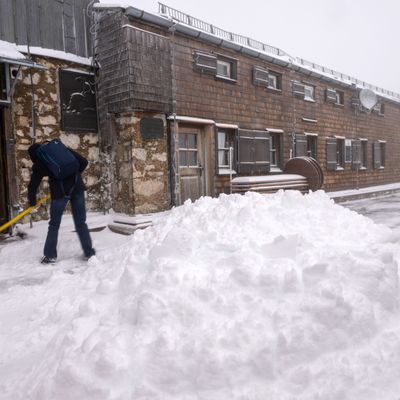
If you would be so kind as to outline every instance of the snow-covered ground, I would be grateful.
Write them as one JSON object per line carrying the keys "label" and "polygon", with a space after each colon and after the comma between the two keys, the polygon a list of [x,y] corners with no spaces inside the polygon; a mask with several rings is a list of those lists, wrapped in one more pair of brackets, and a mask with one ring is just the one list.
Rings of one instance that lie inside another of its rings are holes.
{"label": "snow-covered ground", "polygon": [[[49,267],[39,264],[46,228],[46,222],[34,224],[26,240],[0,245],[0,400],[6,400],[265,400],[396,400],[400,398],[400,307],[398,266],[400,236],[396,231],[335,203],[322,191],[306,195],[289,191],[265,196],[254,193],[201,199],[156,216],[152,227],[129,236],[118,235],[107,230],[92,233],[98,255],[87,263],[79,259],[81,253],[70,217],[65,217],[60,236],[58,264]],[[113,219],[115,215],[90,214],[89,225],[97,226]],[[374,199],[371,203],[354,202],[345,205],[368,213],[381,199]],[[389,226],[392,218],[381,218]],[[383,214],[390,214],[390,205]]]}

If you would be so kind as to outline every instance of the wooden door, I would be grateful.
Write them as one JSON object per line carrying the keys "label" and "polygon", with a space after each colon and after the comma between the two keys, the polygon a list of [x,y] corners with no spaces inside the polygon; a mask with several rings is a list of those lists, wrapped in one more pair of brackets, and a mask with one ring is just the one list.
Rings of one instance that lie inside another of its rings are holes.
{"label": "wooden door", "polygon": [[179,159],[181,203],[188,199],[194,201],[205,194],[204,175],[204,156],[202,132],[201,129],[197,128],[180,127],[179,132]]}
{"label": "wooden door", "polygon": [[7,181],[6,158],[6,146],[5,133],[3,109],[0,105],[0,225],[4,224],[8,219],[8,205],[7,207],[8,200]]}

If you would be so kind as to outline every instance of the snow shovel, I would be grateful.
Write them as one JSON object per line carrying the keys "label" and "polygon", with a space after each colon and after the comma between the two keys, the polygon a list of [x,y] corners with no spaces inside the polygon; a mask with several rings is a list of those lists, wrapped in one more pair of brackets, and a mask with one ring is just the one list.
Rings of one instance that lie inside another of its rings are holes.
{"label": "snow shovel", "polygon": [[41,204],[51,198],[49,193],[47,196],[41,198],[37,201],[36,205],[30,207],[26,209],[20,213],[12,219],[6,223],[0,226],[0,232],[4,231],[6,229],[10,226],[14,224],[20,219],[31,212]]}

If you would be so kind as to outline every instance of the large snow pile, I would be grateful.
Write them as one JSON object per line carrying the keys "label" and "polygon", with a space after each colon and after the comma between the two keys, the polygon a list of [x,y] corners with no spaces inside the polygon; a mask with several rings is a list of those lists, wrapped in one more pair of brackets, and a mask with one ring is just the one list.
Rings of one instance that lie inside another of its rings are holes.
{"label": "large snow pile", "polygon": [[396,249],[391,230],[334,203],[322,191],[306,195],[288,191],[266,196],[255,194],[222,196],[218,199],[204,198],[174,209],[151,228],[137,232],[123,245],[100,252],[84,271],[73,275],[58,273],[40,285],[14,287],[0,297],[0,318],[15,327],[8,333],[1,329],[0,388],[4,399],[67,400],[267,400],[311,400],[398,399],[400,395],[400,331],[399,286]]}

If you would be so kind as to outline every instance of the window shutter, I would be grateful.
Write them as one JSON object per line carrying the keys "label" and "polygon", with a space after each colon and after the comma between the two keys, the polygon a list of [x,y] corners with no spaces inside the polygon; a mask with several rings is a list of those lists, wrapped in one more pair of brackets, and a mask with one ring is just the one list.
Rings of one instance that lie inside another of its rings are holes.
{"label": "window shutter", "polygon": [[327,138],[326,141],[327,146],[326,155],[327,170],[336,170],[337,168],[337,142],[336,138]]}
{"label": "window shutter", "polygon": [[304,98],[305,92],[305,88],[303,84],[299,82],[295,81],[292,82],[293,95],[296,97],[300,98]]}
{"label": "window shutter", "polygon": [[307,139],[306,135],[302,134],[295,134],[295,157],[306,156],[307,156]]}
{"label": "window shutter", "polygon": [[358,97],[357,96],[353,96],[351,99],[351,107],[355,109],[361,108],[360,107],[360,101]]}
{"label": "window shutter", "polygon": [[200,70],[205,73],[214,74],[216,74],[217,68],[217,57],[211,54],[204,53],[196,51],[195,53],[194,51],[194,62],[195,68]]}
{"label": "window shutter", "polygon": [[252,131],[238,129],[238,172],[241,173],[248,174],[252,173],[254,164],[254,150],[253,145],[254,139],[254,135]]}
{"label": "window shutter", "polygon": [[336,90],[334,89],[327,88],[325,94],[326,102],[331,103],[336,103]]}
{"label": "window shutter", "polygon": [[359,140],[352,140],[352,169],[355,170],[359,170],[361,166],[361,141]]}
{"label": "window shutter", "polygon": [[253,82],[254,84],[259,86],[268,87],[269,85],[269,77],[268,70],[263,69],[258,67],[254,67],[253,70]]}
{"label": "window shutter", "polygon": [[238,132],[238,172],[244,174],[260,174],[270,172],[270,138],[269,133],[262,131],[245,130],[241,129]]}
{"label": "window shutter", "polygon": [[254,171],[258,174],[264,174],[270,172],[270,136],[268,132],[262,131],[254,131],[255,166]]}
{"label": "window shutter", "polygon": [[375,169],[379,169],[381,166],[381,144],[378,142],[374,142],[373,145],[373,157],[374,167]]}

